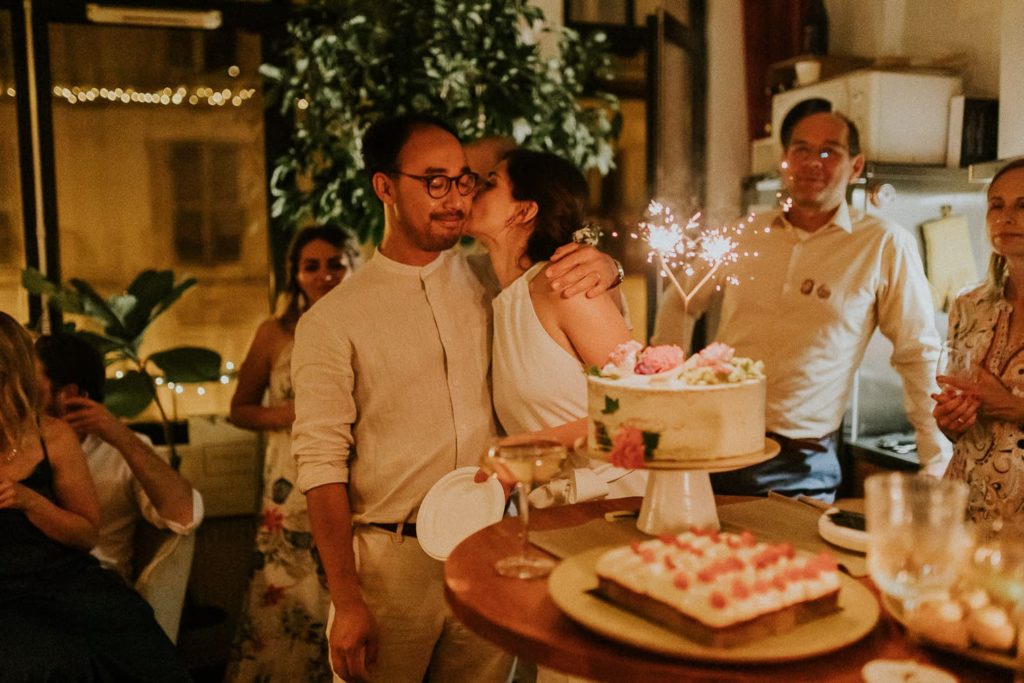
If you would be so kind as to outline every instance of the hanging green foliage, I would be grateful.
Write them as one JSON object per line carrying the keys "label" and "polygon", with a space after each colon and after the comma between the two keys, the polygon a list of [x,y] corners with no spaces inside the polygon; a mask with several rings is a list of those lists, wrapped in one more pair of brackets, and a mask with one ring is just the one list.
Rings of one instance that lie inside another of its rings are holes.
{"label": "hanging green foliage", "polygon": [[595,92],[595,85],[609,77],[604,35],[583,36],[568,28],[557,29],[558,56],[543,56],[538,38],[553,31],[545,25],[542,11],[523,0],[322,0],[300,10],[289,26],[289,42],[280,64],[265,64],[261,70],[271,83],[283,113],[297,123],[287,153],[278,160],[272,177],[273,213],[277,229],[289,232],[309,222],[329,222],[346,229],[362,241],[381,239],[383,217],[368,181],[361,176],[360,141],[367,127],[378,118],[407,111],[429,112],[452,122],[465,142],[496,135],[513,137],[521,146],[558,153],[585,169],[596,168],[603,174],[613,167],[611,142],[618,134],[618,101],[613,95]]}

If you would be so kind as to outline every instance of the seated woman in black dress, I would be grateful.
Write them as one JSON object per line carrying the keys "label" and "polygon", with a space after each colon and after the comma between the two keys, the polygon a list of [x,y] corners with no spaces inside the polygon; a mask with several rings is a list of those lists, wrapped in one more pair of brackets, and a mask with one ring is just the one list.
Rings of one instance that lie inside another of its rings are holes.
{"label": "seated woman in black dress", "polygon": [[189,681],[185,664],[158,625],[148,604],[111,572],[102,569],[89,552],[98,534],[99,504],[76,434],[63,422],[39,414],[41,396],[32,341],[28,333],[10,316],[0,311],[0,630],[0,681]]}

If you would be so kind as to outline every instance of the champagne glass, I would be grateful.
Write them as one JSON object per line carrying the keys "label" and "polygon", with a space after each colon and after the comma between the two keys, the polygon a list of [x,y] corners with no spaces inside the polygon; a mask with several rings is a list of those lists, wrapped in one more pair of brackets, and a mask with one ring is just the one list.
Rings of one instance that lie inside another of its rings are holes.
{"label": "champagne glass", "polygon": [[[952,342],[948,341],[942,345],[937,366],[937,375],[950,377],[963,382],[974,382],[977,378],[977,366],[974,361],[974,350]],[[956,393],[960,390],[953,388]]]}
{"label": "champagne glass", "polygon": [[499,560],[494,567],[499,575],[522,579],[540,578],[548,575],[556,564],[554,560],[530,547],[528,534],[529,522],[529,505],[528,496],[533,485],[545,483],[558,474],[567,455],[566,448],[560,442],[545,440],[533,440],[517,443],[494,445],[487,453],[487,464],[502,479],[515,482],[517,498],[518,515],[521,521],[521,547],[518,553]]}
{"label": "champagne glass", "polygon": [[905,613],[911,611],[918,600],[946,592],[958,578],[972,545],[972,537],[965,521],[968,488],[963,482],[937,479],[917,474],[892,473],[873,475],[865,481],[865,503],[868,539],[867,562],[870,575],[880,590],[901,603]]}

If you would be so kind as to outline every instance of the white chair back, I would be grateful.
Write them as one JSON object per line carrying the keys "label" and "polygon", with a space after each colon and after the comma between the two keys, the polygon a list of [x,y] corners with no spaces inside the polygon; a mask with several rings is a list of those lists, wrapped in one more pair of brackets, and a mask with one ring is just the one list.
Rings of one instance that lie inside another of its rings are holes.
{"label": "white chair back", "polygon": [[151,527],[143,523],[137,533],[137,537],[159,534],[158,542],[146,561],[145,540],[137,538],[136,565],[139,569],[134,587],[153,608],[156,619],[172,642],[176,644],[195,546],[195,534],[183,536]]}

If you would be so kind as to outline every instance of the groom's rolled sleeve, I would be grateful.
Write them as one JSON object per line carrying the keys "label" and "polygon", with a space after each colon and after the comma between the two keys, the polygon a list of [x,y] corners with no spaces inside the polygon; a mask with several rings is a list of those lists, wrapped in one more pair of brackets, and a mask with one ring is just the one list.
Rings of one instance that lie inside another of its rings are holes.
{"label": "groom's rolled sleeve", "polygon": [[295,420],[292,427],[292,453],[296,460],[298,473],[297,484],[303,492],[327,484],[349,482],[349,458],[352,451],[352,427],[357,413],[353,396],[354,376],[351,363],[352,357],[351,344],[336,325],[328,324],[323,307],[316,307],[302,316],[297,326],[291,366],[292,382],[295,395]]}

